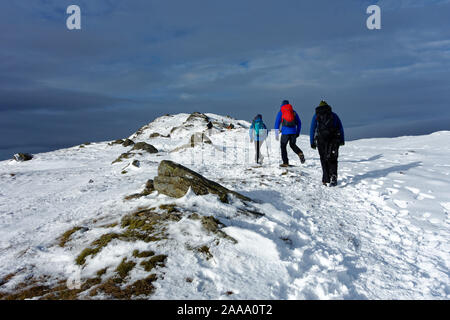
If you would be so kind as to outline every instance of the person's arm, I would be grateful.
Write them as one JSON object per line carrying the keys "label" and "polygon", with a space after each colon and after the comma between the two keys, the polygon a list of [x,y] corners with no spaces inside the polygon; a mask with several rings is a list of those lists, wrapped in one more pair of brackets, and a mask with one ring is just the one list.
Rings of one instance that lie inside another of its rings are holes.
{"label": "person's arm", "polygon": [[274,128],[275,130],[275,137],[278,142],[279,136],[279,131],[281,122],[282,114],[281,109],[277,115]]}
{"label": "person's arm", "polygon": [[336,114],[338,128],[339,128],[341,139],[341,145],[344,145],[345,143],[345,139],[343,126],[341,121],[339,117]]}
{"label": "person's arm", "polygon": [[301,131],[301,120],[297,113],[295,113],[295,117],[297,125],[296,133],[297,137],[298,137]]}
{"label": "person's arm", "polygon": [[274,128],[277,132],[278,131],[280,127],[282,114],[280,110],[279,113],[277,115]]}
{"label": "person's arm", "polygon": [[312,119],[311,125],[310,128],[310,141],[311,147],[315,148],[315,140],[314,142],[315,137],[315,133],[317,125],[316,116],[315,114]]}

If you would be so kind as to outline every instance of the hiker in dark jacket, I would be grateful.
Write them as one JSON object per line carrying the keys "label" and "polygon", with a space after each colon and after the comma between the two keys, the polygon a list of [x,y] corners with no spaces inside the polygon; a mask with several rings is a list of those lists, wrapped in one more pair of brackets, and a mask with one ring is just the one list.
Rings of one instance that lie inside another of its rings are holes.
{"label": "hiker in dark jacket", "polygon": [[261,146],[266,138],[267,136],[267,128],[262,119],[262,115],[258,114],[254,119],[252,122],[249,132],[250,137],[250,141],[255,143],[255,159],[256,163],[261,164],[262,164],[263,158],[264,158],[260,151]]}
{"label": "hiker in dark jacket", "polygon": [[326,101],[321,101],[312,119],[310,131],[310,142],[313,149],[317,148],[320,156],[321,164],[323,173],[322,182],[325,185],[336,186],[337,182],[338,172],[337,173],[339,147],[345,145],[344,131],[341,120],[339,118],[332,110]]}
{"label": "hiker in dark jacket", "polygon": [[281,109],[278,113],[275,123],[275,131],[276,139],[279,140],[278,136],[281,124],[281,140],[280,144],[283,164],[280,166],[285,167],[289,166],[289,162],[287,152],[287,144],[289,144],[291,148],[299,157],[302,164],[305,162],[304,154],[300,148],[296,144],[296,139],[299,137],[301,129],[301,121],[297,113],[293,109],[292,105],[286,100],[284,100],[281,105]]}

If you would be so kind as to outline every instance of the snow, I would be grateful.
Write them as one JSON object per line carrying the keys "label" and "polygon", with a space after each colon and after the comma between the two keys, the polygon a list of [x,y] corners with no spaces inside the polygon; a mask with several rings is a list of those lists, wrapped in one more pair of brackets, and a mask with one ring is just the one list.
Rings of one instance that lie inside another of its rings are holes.
{"label": "snow", "polygon": [[[190,127],[184,125],[189,114],[159,117],[130,138],[152,144],[159,150],[158,154],[142,154],[117,164],[110,163],[129,148],[102,142],[35,155],[34,159],[26,162],[0,161],[0,279],[11,273],[18,274],[0,290],[11,288],[25,278],[38,275],[50,275],[74,281],[81,276],[88,277],[101,268],[116,266],[125,257],[132,259],[133,250],[154,250],[168,255],[163,279],[158,279],[153,299],[450,299],[449,267],[450,263],[449,231],[450,193],[450,132],[444,131],[425,136],[384,139],[368,139],[349,142],[340,150],[339,185],[333,189],[322,185],[318,152],[309,148],[309,137],[301,135],[297,145],[305,152],[306,163],[301,166],[298,157],[289,150],[289,158],[296,167],[285,169],[279,168],[280,159],[279,144],[272,133],[262,147],[265,163],[256,167],[253,161],[254,149],[248,138],[248,122],[211,114],[206,115],[219,123],[233,123],[237,129],[205,132],[214,144],[170,152],[176,148],[187,143],[192,133],[204,130],[205,123],[195,119]],[[199,221],[185,218],[168,226],[169,239],[154,243],[111,241],[97,256],[88,258],[84,269],[73,262],[82,249],[103,234],[119,230],[120,226],[110,229],[100,227],[113,222],[139,207],[156,207],[166,203],[175,203],[185,211],[218,218],[225,226],[222,231],[238,241],[218,240],[215,235],[204,232]],[[229,204],[221,203],[214,195],[198,196],[190,192],[180,199],[172,199],[156,192],[137,200],[123,201],[124,197],[142,190],[147,180],[156,176],[158,163],[165,158],[176,161],[225,186],[258,201],[254,208],[266,215],[259,218],[238,213],[243,204],[236,199]],[[87,226],[74,234],[68,246],[62,248],[57,245],[59,235],[76,226]],[[212,259],[185,247],[197,247],[207,244],[212,254]],[[143,269],[136,268],[130,273],[131,280],[146,277]],[[120,173],[134,159],[140,160],[140,167]],[[154,131],[171,137],[148,138]]]}

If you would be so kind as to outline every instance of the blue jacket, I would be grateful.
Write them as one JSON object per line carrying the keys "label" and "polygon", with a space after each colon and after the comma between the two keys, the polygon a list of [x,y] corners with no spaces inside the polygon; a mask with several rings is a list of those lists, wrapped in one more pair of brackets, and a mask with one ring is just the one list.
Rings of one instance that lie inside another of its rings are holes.
{"label": "blue jacket", "polygon": [[[339,117],[333,112],[332,112],[334,120],[334,127],[336,127],[339,129],[341,138],[341,142],[343,143],[345,142],[344,131],[342,123]],[[315,140],[314,142],[317,125],[317,123],[316,114],[315,113],[312,119],[310,130],[310,144],[313,145],[315,144]]]}
{"label": "blue jacket", "polygon": [[[267,128],[266,126],[260,117],[256,117],[252,122],[252,123],[249,130],[249,135],[251,140],[259,141],[263,141],[266,139],[267,135]],[[256,132],[255,127],[255,123],[258,122],[259,122],[259,129],[258,133]]]}
{"label": "blue jacket", "polygon": [[[284,135],[288,135],[292,134],[299,135],[301,130],[301,121],[296,111],[295,113],[295,118],[297,123],[296,127],[287,127],[283,126],[281,129],[281,134]],[[282,114],[281,110],[280,110],[277,115],[275,123],[275,129],[277,135],[280,127]]]}

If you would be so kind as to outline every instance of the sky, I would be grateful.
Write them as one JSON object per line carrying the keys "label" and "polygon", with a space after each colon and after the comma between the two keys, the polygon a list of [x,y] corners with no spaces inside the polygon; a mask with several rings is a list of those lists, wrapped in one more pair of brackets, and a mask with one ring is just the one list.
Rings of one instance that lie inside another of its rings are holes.
{"label": "sky", "polygon": [[[320,100],[325,99],[340,117],[344,125],[347,139],[427,134],[438,130],[450,130],[450,0],[331,0],[301,1],[297,0],[219,1],[215,0],[163,1],[141,0],[16,0],[0,2],[0,160],[11,158],[15,152],[37,153],[68,147],[86,142],[111,140],[126,137],[156,117],[169,113],[211,112],[248,120],[260,113],[269,126],[273,125],[282,100],[289,100],[302,120],[302,134],[308,134],[311,118]],[[381,7],[381,30],[370,30],[366,27],[367,7],[375,3]],[[81,8],[81,30],[67,30],[67,6],[75,4]]]}

